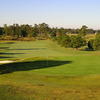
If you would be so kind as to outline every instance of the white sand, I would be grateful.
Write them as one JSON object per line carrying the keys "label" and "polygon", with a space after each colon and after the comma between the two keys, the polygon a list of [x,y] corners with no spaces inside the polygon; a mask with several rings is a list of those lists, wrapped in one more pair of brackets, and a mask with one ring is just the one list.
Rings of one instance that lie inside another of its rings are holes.
{"label": "white sand", "polygon": [[25,60],[26,59],[22,59],[20,60],[13,60],[9,61],[11,60],[0,61],[0,63],[4,64],[2,63],[8,63],[17,62]]}
{"label": "white sand", "polygon": [[13,61],[0,61],[0,63],[11,63],[15,61]]}

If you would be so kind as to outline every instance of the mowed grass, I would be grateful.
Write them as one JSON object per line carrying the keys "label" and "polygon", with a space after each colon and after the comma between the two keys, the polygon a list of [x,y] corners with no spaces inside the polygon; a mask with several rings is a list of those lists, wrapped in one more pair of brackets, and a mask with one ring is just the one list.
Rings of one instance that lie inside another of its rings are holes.
{"label": "mowed grass", "polygon": [[10,60],[23,59],[23,61],[7,64],[0,64],[0,100],[100,100],[100,62],[99,64],[100,58],[100,52],[98,51],[86,51],[85,49],[81,48],[78,50],[68,49],[61,47],[55,43],[49,40],[47,41],[33,41],[27,42],[9,41],[1,42],[0,47],[0,60],[5,60],[9,59]]}
{"label": "mowed grass", "polygon": [[17,42],[1,42],[0,47],[0,55],[2,59],[7,59],[5,58],[10,59],[19,59],[31,57],[40,57],[55,56],[61,56],[66,54],[64,53],[65,51],[63,53],[63,49],[56,45],[52,42],[48,41],[41,41],[25,42],[19,42],[15,41]]}

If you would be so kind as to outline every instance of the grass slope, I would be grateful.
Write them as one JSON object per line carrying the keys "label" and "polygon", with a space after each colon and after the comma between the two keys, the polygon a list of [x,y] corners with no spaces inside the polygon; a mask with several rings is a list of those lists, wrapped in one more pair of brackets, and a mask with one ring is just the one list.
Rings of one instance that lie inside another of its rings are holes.
{"label": "grass slope", "polygon": [[82,47],[80,50],[76,50],[63,48],[51,41],[45,41],[25,42],[15,42],[9,41],[11,42],[1,42],[0,47],[0,56],[1,60],[10,59],[26,59],[23,61],[18,62],[14,63],[6,64],[1,64],[0,67],[0,100],[100,100],[100,65],[99,61],[100,57],[100,53],[98,50],[97,52],[91,51],[85,51]]}

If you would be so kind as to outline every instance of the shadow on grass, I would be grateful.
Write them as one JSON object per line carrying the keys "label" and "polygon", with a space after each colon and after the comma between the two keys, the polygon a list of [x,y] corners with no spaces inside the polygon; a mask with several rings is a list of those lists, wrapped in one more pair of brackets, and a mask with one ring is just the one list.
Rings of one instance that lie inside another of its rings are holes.
{"label": "shadow on grass", "polygon": [[95,50],[88,48],[84,48],[86,49],[80,49],[80,51],[93,51]]}
{"label": "shadow on grass", "polygon": [[[14,44],[14,42],[7,42],[5,43],[0,43],[3,44]],[[0,49],[9,49],[9,47],[0,47]]]}
{"label": "shadow on grass", "polygon": [[14,57],[2,56],[0,56],[0,59],[12,58],[14,58]]}
{"label": "shadow on grass", "polygon": [[29,71],[30,70],[41,69],[45,68],[54,67],[66,64],[72,63],[72,61],[62,61],[50,60],[46,61],[48,60],[42,60],[40,61],[34,61],[20,62],[6,64],[0,65],[0,74],[13,73],[11,72],[20,71]]}
{"label": "shadow on grass", "polygon": [[[26,54],[24,53],[6,53],[0,52],[0,59],[13,58],[15,57],[11,57],[11,55],[15,55]],[[9,56],[10,54],[10,58]]]}
{"label": "shadow on grass", "polygon": [[5,42],[7,43],[2,43],[5,44],[14,44],[16,42]]}
{"label": "shadow on grass", "polygon": [[11,55],[22,54],[26,54],[24,53],[4,53],[0,52],[0,55]]}
{"label": "shadow on grass", "polygon": [[8,49],[10,47],[0,47],[0,49]]}
{"label": "shadow on grass", "polygon": [[10,50],[44,50],[48,48],[33,48],[23,49],[19,48],[21,49],[7,49]]}

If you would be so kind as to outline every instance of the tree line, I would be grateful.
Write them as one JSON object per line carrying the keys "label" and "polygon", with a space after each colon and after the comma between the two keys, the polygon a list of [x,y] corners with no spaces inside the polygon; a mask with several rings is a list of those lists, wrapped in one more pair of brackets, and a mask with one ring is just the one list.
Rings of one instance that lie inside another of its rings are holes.
{"label": "tree line", "polygon": [[[54,28],[49,27],[49,25],[45,23],[40,23],[42,24],[34,24],[34,26],[26,24],[27,25],[22,25],[14,24],[9,26],[8,27],[5,23],[3,27],[0,27],[0,39],[3,40],[9,40],[7,39],[14,40],[20,40],[24,38],[35,39],[47,39],[51,38],[54,40],[52,41],[57,41],[59,45],[66,47],[66,48],[70,47],[72,48],[76,48],[76,49],[82,46],[88,45],[88,48],[92,50],[100,50],[100,30],[98,30],[88,29],[88,27],[84,25],[79,29],[73,29],[59,28],[55,27],[57,28],[52,27]],[[85,39],[85,36],[88,34],[94,34],[97,33],[96,37],[94,38],[96,39],[93,39],[87,42]],[[77,34],[76,36],[74,35],[70,36],[67,34]]]}
{"label": "tree line", "polygon": [[84,37],[85,37],[86,34],[95,34],[96,32],[100,32],[100,30],[87,29],[87,26],[83,25],[81,29],[71,29],[67,28],[69,29],[63,28],[59,28],[55,27],[57,28],[52,27],[54,28],[49,27],[49,25],[45,23],[40,23],[42,24],[34,24],[34,26],[26,24],[27,25],[21,25],[15,24],[7,26],[7,24],[3,24],[5,25],[2,27],[0,27],[0,39],[19,39],[24,37],[33,38],[31,37],[36,38],[38,37],[40,39],[46,39],[55,37],[60,35],[71,34],[79,34]]}

